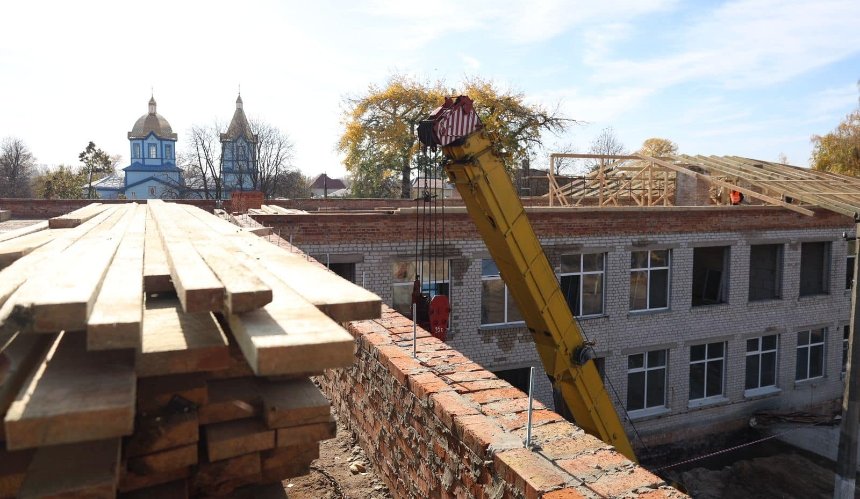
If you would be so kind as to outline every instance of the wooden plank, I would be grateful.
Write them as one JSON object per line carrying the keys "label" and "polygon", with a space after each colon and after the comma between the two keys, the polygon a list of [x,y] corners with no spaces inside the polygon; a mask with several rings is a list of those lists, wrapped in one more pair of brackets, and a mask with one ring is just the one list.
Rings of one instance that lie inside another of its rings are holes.
{"label": "wooden plank", "polygon": [[173,214],[173,219],[191,241],[194,247],[218,279],[223,283],[225,290],[225,309],[227,313],[240,313],[257,309],[272,301],[272,289],[260,280],[251,270],[231,256],[230,252],[223,247],[223,242],[220,238],[213,236],[213,232],[204,224],[193,217],[188,217],[184,209],[174,204],[167,204],[168,211]]}
{"label": "wooden plank", "polygon": [[175,291],[171,280],[170,269],[164,249],[157,228],[149,210],[147,210],[146,220],[144,262],[144,288],[146,293],[162,293]]}
{"label": "wooden plank", "polygon": [[63,215],[49,219],[48,222],[49,228],[74,228],[102,213],[109,206],[99,203],[92,203]]}
{"label": "wooden plank", "polygon": [[206,375],[201,373],[182,374],[150,377],[138,379],[137,396],[137,411],[145,413],[156,412],[166,407],[174,397],[178,397],[199,407],[207,403],[208,395]]}
{"label": "wooden plank", "polygon": [[199,464],[192,480],[192,493],[197,494],[203,492],[215,496],[228,494],[241,485],[260,482],[261,462],[259,453],[253,453],[219,461]]}
{"label": "wooden plank", "polygon": [[19,451],[8,451],[0,447],[0,497],[16,497],[23,483],[35,451],[31,449]]}
{"label": "wooden plank", "polygon": [[11,211],[9,210],[0,210],[0,222],[6,221],[11,219]]}
{"label": "wooden plank", "polygon": [[312,443],[295,445],[268,450],[261,452],[261,466],[263,471],[283,468],[295,462],[309,463],[319,457],[319,445],[316,441]]}
{"label": "wooden plank", "polygon": [[13,239],[0,243],[0,270],[10,265],[15,261],[25,256],[34,250],[50,242],[60,234],[64,229],[52,229],[35,232]]}
{"label": "wooden plank", "polygon": [[81,334],[61,333],[56,339],[44,361],[32,374],[18,394],[5,416],[6,443],[9,450],[13,450],[118,437],[131,434],[134,426],[134,416],[136,379],[134,375],[133,360],[129,352],[121,351],[99,352],[86,352],[85,339]]}
{"label": "wooden plank", "polygon": [[222,241],[231,243],[233,250],[239,249],[257,262],[259,267],[267,270],[285,284],[294,290],[337,322],[378,318],[381,313],[381,299],[374,294],[341,278],[321,265],[307,261],[303,256],[286,251],[260,238],[247,233],[234,231],[235,226],[192,206],[183,206],[186,212],[204,222],[217,232],[227,236]]}
{"label": "wooden plank", "polygon": [[196,412],[181,412],[175,413],[161,412],[150,414],[138,415],[134,432],[125,442],[124,451],[126,457],[131,458],[181,446],[196,445],[199,440],[199,421]]}
{"label": "wooden plank", "polygon": [[263,412],[267,426],[271,428],[276,428],[328,422],[331,418],[329,401],[314,383],[308,379],[301,380],[281,381],[270,381],[261,383],[260,389],[263,405]]}
{"label": "wooden plank", "polygon": [[140,349],[144,302],[142,273],[143,267],[145,216],[145,208],[136,206],[132,218],[106,274],[88,320],[87,327],[87,350],[102,350],[126,348]]}
{"label": "wooden plank", "polygon": [[34,233],[48,229],[48,221],[39,221],[27,226],[12,230],[0,233],[0,243],[21,237],[25,235]]}
{"label": "wooden plank", "polygon": [[172,448],[149,454],[128,459],[127,468],[137,474],[144,474],[161,473],[190,466],[196,465],[198,461],[198,447],[196,443]]}
{"label": "wooden plank", "polygon": [[175,299],[165,298],[148,300],[144,314],[142,347],[136,356],[136,369],[138,376],[144,377],[197,372],[223,369],[229,366],[230,362],[228,343],[223,331],[211,312],[191,313],[183,313]]}
{"label": "wooden plank", "polygon": [[[36,367],[42,364],[50,348],[56,339],[53,335],[34,335],[18,334],[1,355],[5,364],[6,364],[2,382],[0,382],[0,414],[6,414],[9,407],[16,398],[22,387]],[[5,440],[5,425],[0,425],[0,440]]]}
{"label": "wooden plank", "polygon": [[8,319],[23,331],[40,333],[85,330],[87,321],[110,263],[133,213],[133,205],[121,208],[122,219],[114,226],[91,231],[57,255],[36,275],[29,278],[20,288],[16,298],[17,302]]}
{"label": "wooden plank", "polygon": [[221,380],[211,380],[207,383],[209,395],[208,403],[200,407],[198,412],[201,425],[205,425],[259,416],[262,412],[262,403],[259,391],[259,381],[253,378],[236,378]]}
{"label": "wooden plank", "polygon": [[188,492],[188,484],[186,480],[177,480],[167,483],[145,488],[130,492],[120,494],[118,499],[186,499],[189,497]]}
{"label": "wooden plank", "polygon": [[45,447],[36,450],[18,497],[25,498],[114,498],[116,494],[120,463],[120,438]]}
{"label": "wooden plank", "polygon": [[193,313],[211,311],[220,311],[223,306],[225,293],[224,286],[207,265],[195,249],[192,243],[182,232],[172,218],[170,212],[164,202],[160,200],[148,200],[147,204],[156,223],[169,265],[173,284],[184,311],[188,313]]}
{"label": "wooden plank", "polygon": [[191,467],[178,469],[156,474],[149,474],[139,475],[129,471],[122,467],[118,488],[121,492],[126,493],[133,491],[140,490],[171,482],[184,480],[190,477],[192,469]]}
{"label": "wooden plank", "polygon": [[205,426],[206,448],[209,462],[214,462],[275,447],[275,431],[267,428],[265,424],[256,419],[247,419],[213,424]]}
{"label": "wooden plank", "polygon": [[277,447],[283,447],[314,443],[324,440],[330,439],[336,437],[336,423],[332,417],[328,422],[280,428],[276,430],[276,441]]}

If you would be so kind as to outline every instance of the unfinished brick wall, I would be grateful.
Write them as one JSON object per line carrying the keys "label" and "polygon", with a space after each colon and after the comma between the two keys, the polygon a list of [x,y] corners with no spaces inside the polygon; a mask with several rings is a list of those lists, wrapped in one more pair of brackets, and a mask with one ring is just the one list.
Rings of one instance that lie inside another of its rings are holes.
{"label": "unfinished brick wall", "polygon": [[607,497],[640,497],[645,498],[684,497],[681,493],[665,485],[663,481],[536,402],[533,417],[533,441],[538,447],[531,451],[524,448],[528,396],[419,328],[416,359],[412,357],[412,321],[385,307],[382,319],[349,323],[348,330],[356,337],[356,356],[353,368],[329,371],[321,378],[324,390],[339,413],[346,418],[368,456],[396,497],[516,498],[520,497],[553,499]]}

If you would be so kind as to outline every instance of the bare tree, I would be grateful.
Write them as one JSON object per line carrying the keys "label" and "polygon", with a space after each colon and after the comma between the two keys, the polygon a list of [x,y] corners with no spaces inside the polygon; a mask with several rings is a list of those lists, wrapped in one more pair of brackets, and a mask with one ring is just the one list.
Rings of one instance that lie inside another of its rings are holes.
{"label": "bare tree", "polygon": [[32,196],[31,182],[35,168],[35,159],[23,140],[13,137],[6,137],[0,145],[0,197],[28,198]]}
{"label": "bare tree", "polygon": [[189,132],[190,139],[187,143],[186,151],[178,157],[185,172],[186,184],[192,188],[201,191],[205,199],[222,199],[222,189],[221,168],[222,164],[219,125],[216,123],[210,126],[193,125]]}
{"label": "bare tree", "polygon": [[291,171],[291,164],[293,157],[293,145],[286,134],[278,128],[258,119],[250,121],[250,128],[257,138],[255,155],[257,163],[257,169],[251,169],[252,188],[262,191],[267,198],[277,196],[276,192],[283,190],[283,187],[276,185],[286,178],[285,174]]}
{"label": "bare tree", "polygon": [[[603,129],[599,135],[591,142],[590,154],[609,155],[624,155],[626,152],[624,146],[617,137],[612,127],[608,127]],[[601,164],[601,160],[595,159],[588,162],[589,172],[597,169]],[[604,167],[611,166],[612,162],[603,161]]]}

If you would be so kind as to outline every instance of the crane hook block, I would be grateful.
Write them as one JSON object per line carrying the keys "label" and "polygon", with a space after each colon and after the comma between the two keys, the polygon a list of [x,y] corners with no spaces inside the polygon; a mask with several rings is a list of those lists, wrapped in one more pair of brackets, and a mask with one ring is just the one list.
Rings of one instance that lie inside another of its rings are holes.
{"label": "crane hook block", "polygon": [[448,297],[445,295],[436,295],[430,302],[429,309],[430,331],[433,336],[443,341],[447,339],[448,322],[451,309]]}

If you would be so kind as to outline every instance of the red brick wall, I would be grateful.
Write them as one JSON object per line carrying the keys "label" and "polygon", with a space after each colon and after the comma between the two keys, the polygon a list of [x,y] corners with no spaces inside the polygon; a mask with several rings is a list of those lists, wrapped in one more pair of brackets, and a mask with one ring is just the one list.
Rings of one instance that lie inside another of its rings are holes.
{"label": "red brick wall", "polygon": [[[764,207],[714,207],[710,208],[653,208],[639,209],[621,208],[539,209],[528,213],[529,220],[539,237],[611,234],[616,235],[639,235],[692,232],[745,232],[770,229],[839,228],[852,225],[851,219],[826,210],[816,210],[814,217],[798,214],[782,208]],[[254,219],[284,235],[292,234],[297,244],[323,244],[341,242],[371,242],[415,240],[415,214],[362,214],[332,213],[301,215],[253,215]],[[472,240],[480,238],[473,223],[466,213],[446,213],[445,238],[452,240]],[[441,237],[441,223],[437,236]]]}
{"label": "red brick wall", "polygon": [[324,390],[340,414],[346,415],[350,426],[395,497],[518,497],[555,499],[616,496],[657,498],[686,496],[663,484],[662,480],[618,454],[613,449],[535,402],[533,440],[540,448],[539,452],[524,449],[527,396],[421,329],[417,346],[417,359],[412,357],[412,321],[385,307],[381,320],[353,322],[347,326],[356,339],[356,356],[353,368],[329,371],[321,378]]}

